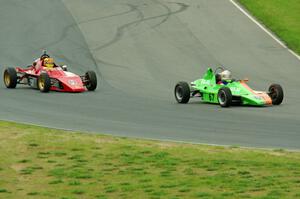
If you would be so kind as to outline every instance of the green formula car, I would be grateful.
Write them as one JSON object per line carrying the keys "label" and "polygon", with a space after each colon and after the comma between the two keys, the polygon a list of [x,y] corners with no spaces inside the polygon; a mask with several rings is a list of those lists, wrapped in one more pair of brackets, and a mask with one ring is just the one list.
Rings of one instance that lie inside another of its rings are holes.
{"label": "green formula car", "polygon": [[210,67],[204,75],[202,79],[196,80],[190,84],[186,82],[181,82],[177,83],[174,90],[175,98],[178,103],[188,103],[191,97],[200,97],[204,102],[211,103],[219,104],[223,107],[228,107],[233,104],[244,105],[256,106],[277,105],[281,104],[284,96],[282,87],[278,84],[272,84],[269,88],[267,92],[260,91],[256,91],[250,88],[246,83],[248,81],[247,79],[241,80],[236,80],[231,78],[230,71],[226,70],[222,67],[218,67],[214,72]]}

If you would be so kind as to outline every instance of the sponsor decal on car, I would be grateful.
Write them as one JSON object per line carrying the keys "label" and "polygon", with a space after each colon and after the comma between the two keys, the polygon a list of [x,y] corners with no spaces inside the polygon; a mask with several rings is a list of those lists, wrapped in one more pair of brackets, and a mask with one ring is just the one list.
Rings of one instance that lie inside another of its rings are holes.
{"label": "sponsor decal on car", "polygon": [[72,80],[68,80],[68,83],[73,86],[77,84],[77,81],[70,79]]}
{"label": "sponsor decal on car", "polygon": [[77,76],[76,75],[70,72],[64,72],[66,76],[71,77]]}
{"label": "sponsor decal on car", "polygon": [[232,92],[240,92],[241,90],[241,89],[236,87],[232,87],[230,88]]}
{"label": "sponsor decal on car", "polygon": [[210,80],[208,80],[202,79],[201,82],[201,84],[208,85],[210,84]]}

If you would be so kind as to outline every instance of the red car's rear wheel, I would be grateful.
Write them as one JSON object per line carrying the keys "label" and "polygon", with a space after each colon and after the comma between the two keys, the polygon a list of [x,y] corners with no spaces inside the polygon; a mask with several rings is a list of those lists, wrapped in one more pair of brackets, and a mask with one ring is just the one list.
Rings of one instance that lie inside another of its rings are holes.
{"label": "red car's rear wheel", "polygon": [[5,69],[3,77],[4,83],[7,88],[15,88],[17,84],[17,73],[15,69],[16,68],[12,68],[10,67]]}

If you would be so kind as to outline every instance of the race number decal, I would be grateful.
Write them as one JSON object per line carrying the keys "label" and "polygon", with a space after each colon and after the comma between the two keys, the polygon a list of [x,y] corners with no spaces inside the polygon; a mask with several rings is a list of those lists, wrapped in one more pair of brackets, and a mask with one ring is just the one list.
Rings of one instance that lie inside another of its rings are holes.
{"label": "race number decal", "polygon": [[215,94],[211,93],[209,95],[209,100],[212,101],[214,100],[214,95]]}

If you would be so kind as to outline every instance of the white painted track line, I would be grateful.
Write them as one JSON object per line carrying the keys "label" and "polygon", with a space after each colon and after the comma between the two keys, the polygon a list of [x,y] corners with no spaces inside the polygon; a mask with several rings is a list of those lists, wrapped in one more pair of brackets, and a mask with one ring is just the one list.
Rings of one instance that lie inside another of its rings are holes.
{"label": "white painted track line", "polygon": [[278,43],[283,47],[285,48],[298,59],[300,60],[300,56],[296,53],[290,49],[278,38],[269,30],[264,26],[261,24],[252,16],[245,10],[236,2],[234,1],[236,0],[228,0],[236,7],[252,21],[257,25],[270,36]]}

